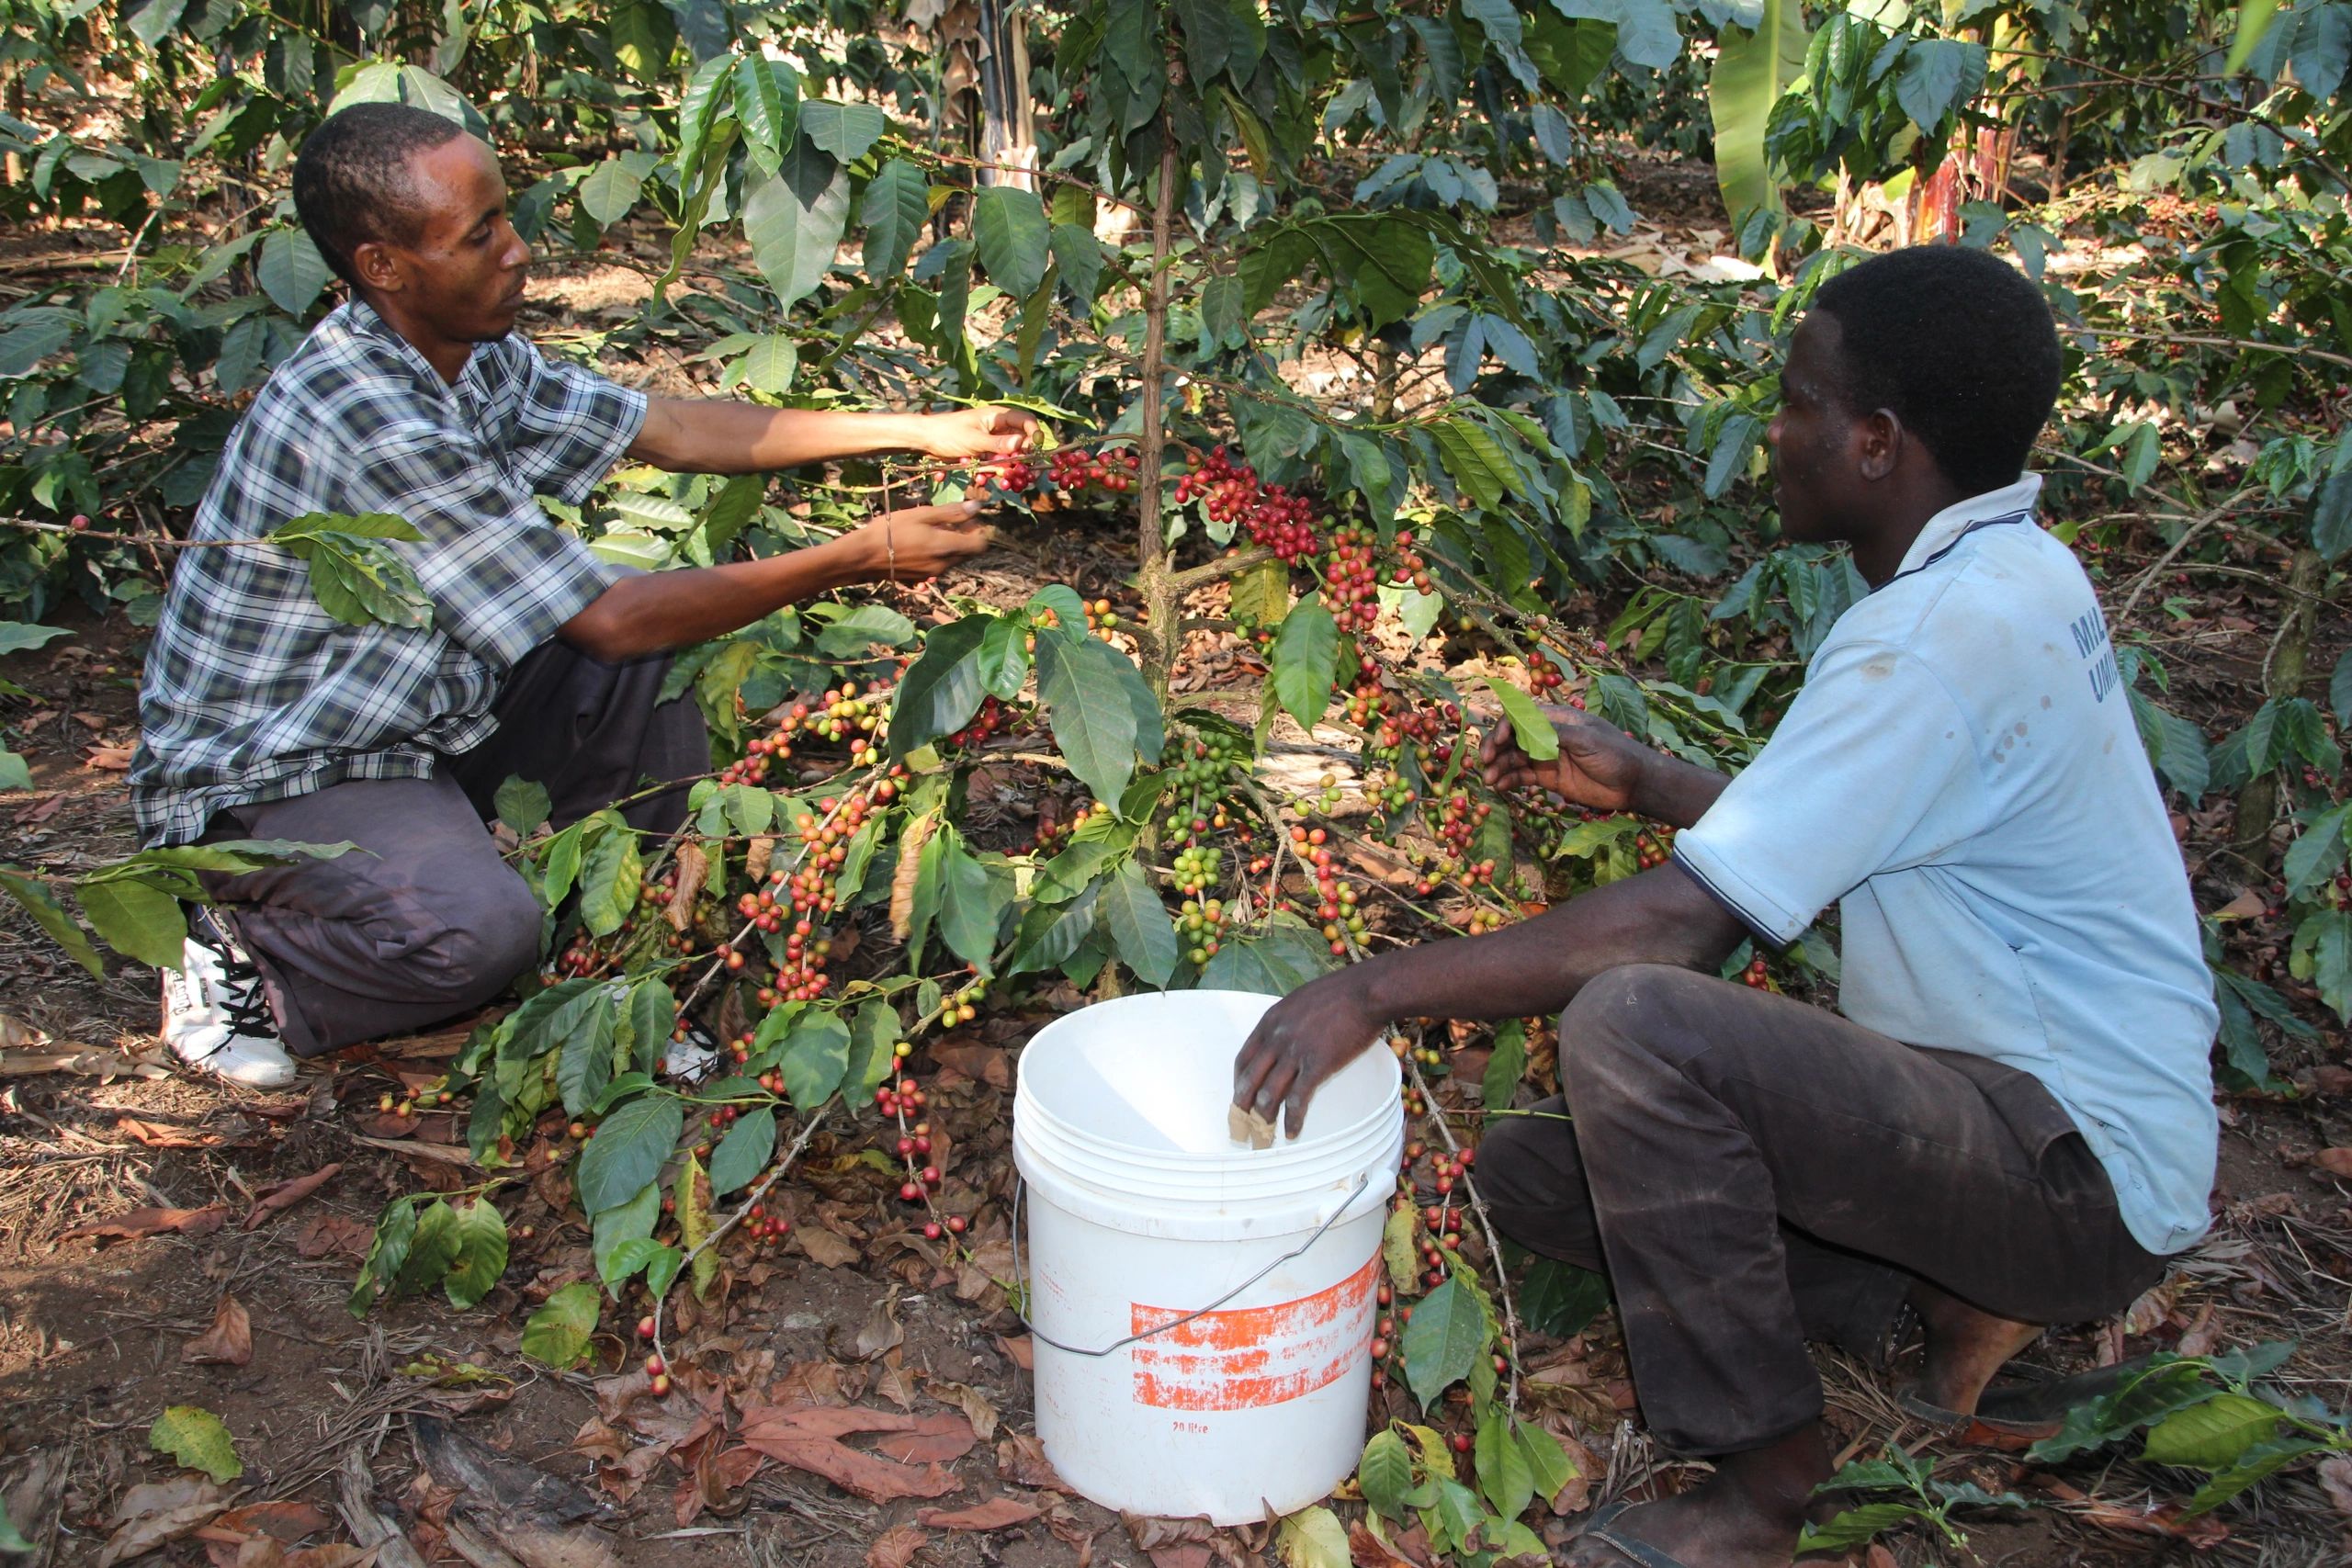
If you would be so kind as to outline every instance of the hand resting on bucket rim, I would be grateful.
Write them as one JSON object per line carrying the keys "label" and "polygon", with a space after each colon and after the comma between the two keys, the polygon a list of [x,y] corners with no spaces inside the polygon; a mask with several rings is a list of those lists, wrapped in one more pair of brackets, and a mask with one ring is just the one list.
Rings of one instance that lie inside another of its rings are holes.
{"label": "hand resting on bucket rim", "polygon": [[1488,934],[1421,944],[1374,957],[1308,983],[1276,1004],[1255,1027],[1235,1064],[1234,1103],[1272,1121],[1280,1110],[1284,1137],[1295,1137],[1314,1090],[1400,1018],[1491,1020],[1555,1015],[1590,980],[1610,969],[1631,964],[1667,964],[1712,972],[1747,934],[1745,927],[1689,874],[1670,864],[1595,890],[1540,916]]}

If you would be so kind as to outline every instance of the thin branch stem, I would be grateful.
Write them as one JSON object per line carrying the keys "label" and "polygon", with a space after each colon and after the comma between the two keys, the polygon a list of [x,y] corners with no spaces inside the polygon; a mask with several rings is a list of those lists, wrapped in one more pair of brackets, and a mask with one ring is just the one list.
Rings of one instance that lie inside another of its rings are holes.
{"label": "thin branch stem", "polygon": [[[689,1251],[680,1264],[678,1277],[688,1277],[693,1263],[729,1235],[788,1172],[838,1100],[829,1100],[808,1117],[785,1154],[739,1207]],[[668,1360],[663,1335],[669,1293],[666,1290],[655,1298],[653,1314],[654,1330],[651,1341],[656,1352]]]}

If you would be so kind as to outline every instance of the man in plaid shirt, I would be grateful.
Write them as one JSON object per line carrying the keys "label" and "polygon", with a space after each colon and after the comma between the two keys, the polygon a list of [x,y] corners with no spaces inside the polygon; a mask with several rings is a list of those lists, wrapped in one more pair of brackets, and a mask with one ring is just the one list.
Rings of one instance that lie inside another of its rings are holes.
{"label": "man in plaid shirt", "polygon": [[[283,1085],[299,1057],[438,1021],[490,1000],[537,959],[541,911],[485,828],[497,784],[515,773],[547,787],[558,826],[636,794],[625,813],[636,829],[665,832],[683,818],[684,792],[641,789],[708,773],[707,738],[690,700],[658,700],[672,650],[741,628],[787,604],[853,582],[922,580],[986,547],[974,503],[899,511],[819,547],[767,559],[649,575],[607,564],[546,517],[535,495],[578,504],[621,457],[680,472],[743,473],[901,449],[956,460],[1025,449],[1035,422],[1012,409],[910,415],[775,410],[736,401],[656,399],[539,354],[514,332],[529,253],[506,220],[506,190],[492,151],[446,118],[399,104],[366,104],[336,113],[306,138],[293,177],[303,226],[352,294],[274,374],[232,435],[192,535],[171,583],[142,683],[133,806],[148,844],[250,838],[356,845],[344,855],[215,881],[222,911],[198,911],[181,970],[165,975],[164,1035],[184,1060],[252,1086]],[[305,513],[393,513],[424,535],[398,549],[433,603],[429,626],[345,625],[318,605],[303,563],[284,548],[243,543]]]}

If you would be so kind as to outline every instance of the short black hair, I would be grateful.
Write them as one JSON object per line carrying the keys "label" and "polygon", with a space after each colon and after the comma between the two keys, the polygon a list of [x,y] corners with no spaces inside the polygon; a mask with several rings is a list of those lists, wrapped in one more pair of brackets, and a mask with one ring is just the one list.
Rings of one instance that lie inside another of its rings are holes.
{"label": "short black hair", "polygon": [[413,154],[437,148],[467,133],[456,121],[424,109],[396,102],[364,102],[335,112],[312,130],[304,140],[292,174],[293,200],[301,223],[324,259],[346,284],[358,287],[350,258],[359,244],[368,242],[409,243],[418,236],[423,222],[407,163]]}
{"label": "short black hair", "polygon": [[1821,286],[1813,305],[1836,318],[1841,331],[1842,385],[1837,389],[1849,409],[1859,414],[1887,409],[1926,446],[1949,479],[1971,495],[2014,484],[2057,400],[2064,359],[2051,311],[2039,288],[2015,267],[1982,250],[1934,243],[1887,252],[1840,273]]}

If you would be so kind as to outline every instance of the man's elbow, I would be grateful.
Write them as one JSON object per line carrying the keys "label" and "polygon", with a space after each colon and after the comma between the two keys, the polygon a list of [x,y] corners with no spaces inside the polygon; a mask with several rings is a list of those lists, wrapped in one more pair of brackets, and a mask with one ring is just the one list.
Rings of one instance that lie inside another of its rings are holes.
{"label": "man's elbow", "polygon": [[614,592],[610,590],[558,628],[557,637],[576,650],[602,662],[617,663],[659,650],[649,644],[625,605],[613,604]]}

